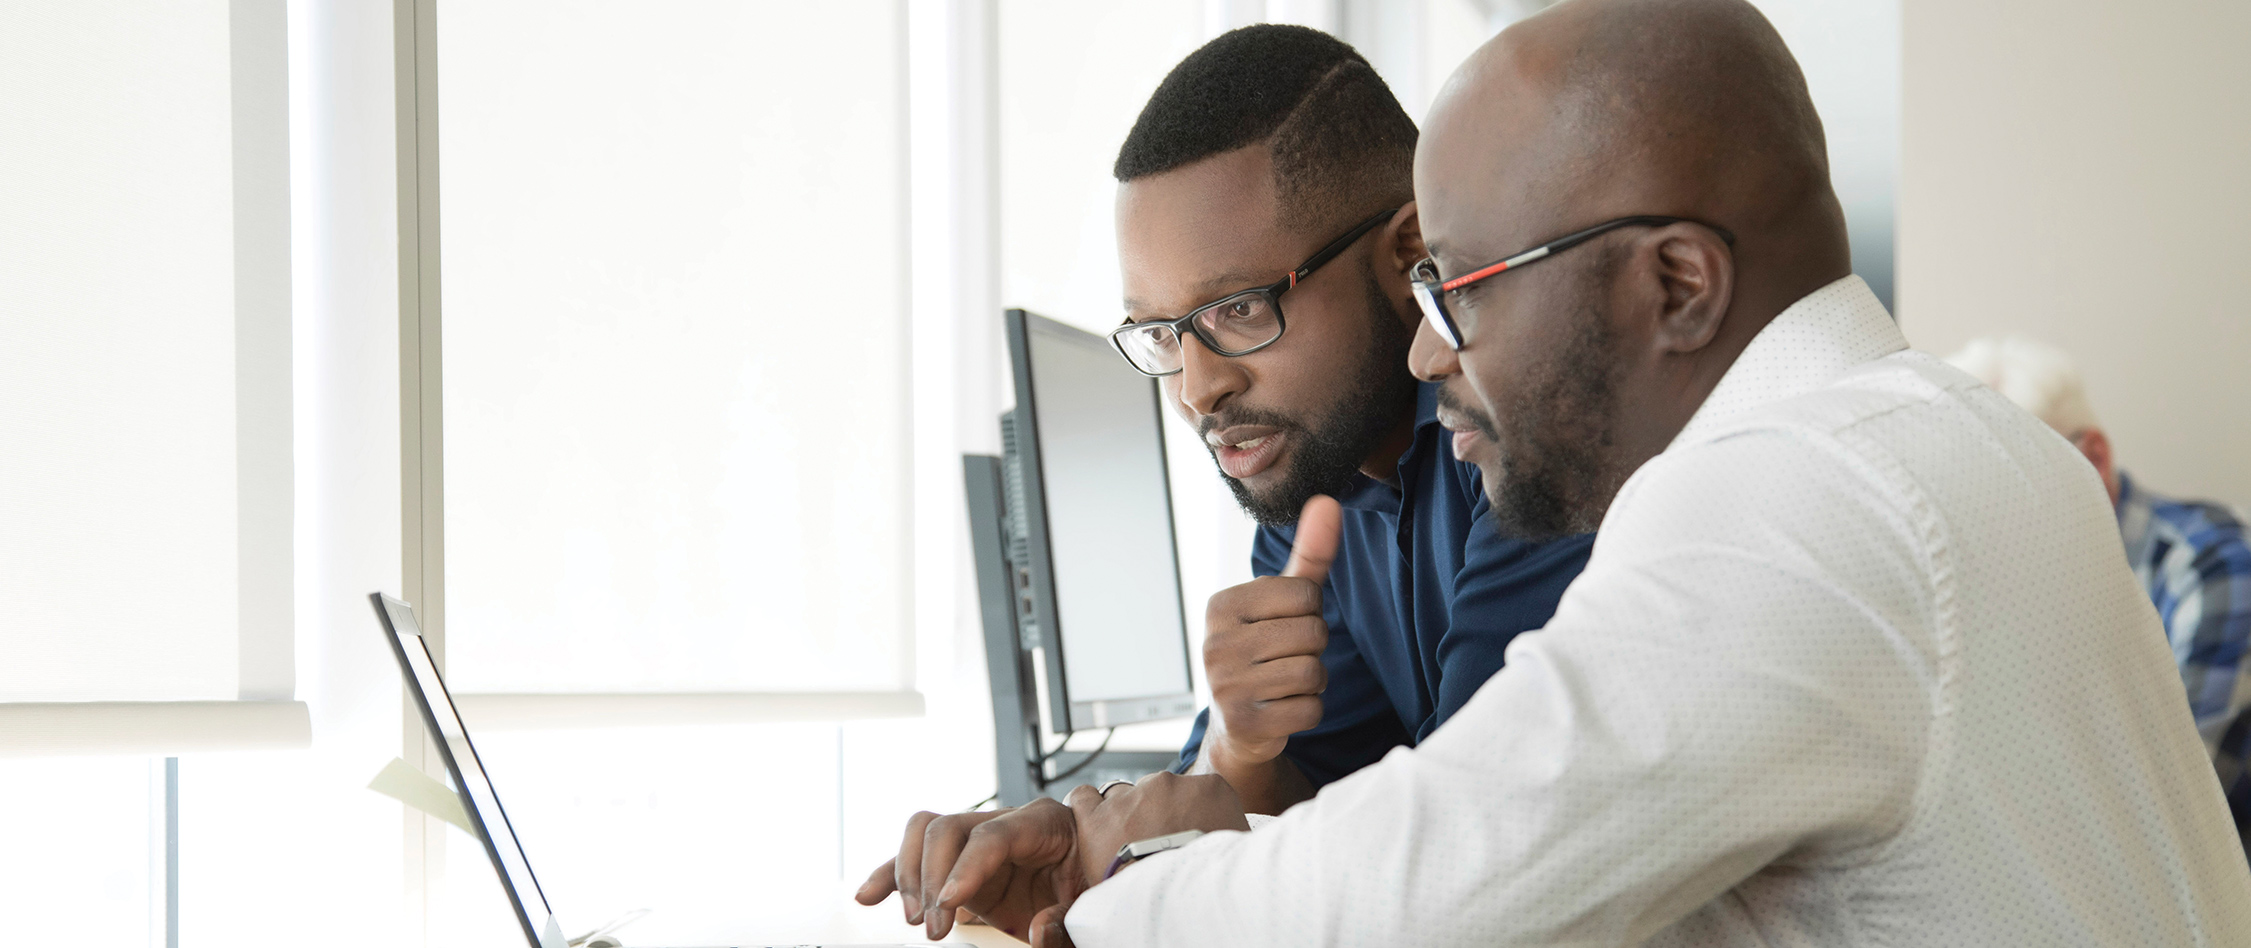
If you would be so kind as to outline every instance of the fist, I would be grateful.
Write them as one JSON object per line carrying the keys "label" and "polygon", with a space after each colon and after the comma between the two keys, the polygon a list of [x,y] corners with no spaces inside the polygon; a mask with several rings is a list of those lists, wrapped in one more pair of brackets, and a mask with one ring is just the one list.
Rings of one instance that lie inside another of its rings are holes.
{"label": "fist", "polygon": [[1317,726],[1323,713],[1320,696],[1328,681],[1320,656],[1327,645],[1328,629],[1322,617],[1322,584],[1337,552],[1342,514],[1334,499],[1316,495],[1304,507],[1289,563],[1280,575],[1257,579],[1216,593],[1208,603],[1204,661],[1216,705],[1210,740],[1215,761],[1235,765],[1265,763],[1280,755],[1290,735]]}

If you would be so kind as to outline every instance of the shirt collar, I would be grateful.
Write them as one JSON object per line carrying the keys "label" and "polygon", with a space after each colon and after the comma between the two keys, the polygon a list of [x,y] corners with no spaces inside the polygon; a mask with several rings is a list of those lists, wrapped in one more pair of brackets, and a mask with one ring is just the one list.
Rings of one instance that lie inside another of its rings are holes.
{"label": "shirt collar", "polygon": [[1859,276],[1847,275],[1798,300],[1766,325],[1740,354],[1672,444],[1676,446],[1691,443],[1764,406],[1816,390],[1852,368],[1908,348],[1895,321]]}

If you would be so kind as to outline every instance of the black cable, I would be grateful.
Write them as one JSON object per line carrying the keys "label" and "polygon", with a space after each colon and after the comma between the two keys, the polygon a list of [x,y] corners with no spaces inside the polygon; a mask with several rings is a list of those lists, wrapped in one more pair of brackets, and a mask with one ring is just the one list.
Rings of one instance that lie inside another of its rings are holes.
{"label": "black cable", "polygon": [[[1115,732],[1115,727],[1107,729],[1103,738],[1096,748],[1083,759],[1068,769],[1045,781],[1051,784],[1063,781],[1076,774],[1087,767],[1105,751]],[[1063,752],[1064,747],[1059,747],[1040,762],[1043,766],[1050,759]]]}
{"label": "black cable", "polygon": [[[1105,751],[1115,732],[1115,727],[1107,728],[1104,736],[1095,749],[1088,753],[1086,757],[1061,773],[1044,781],[1050,784],[1064,780],[1076,774],[1088,766]],[[1065,735],[1064,744],[1040,757],[1036,764],[1037,769],[1044,771],[1046,765],[1066,750],[1070,735]],[[961,812],[977,812],[988,804],[996,802],[1000,793],[997,791],[991,795],[966,808]]]}

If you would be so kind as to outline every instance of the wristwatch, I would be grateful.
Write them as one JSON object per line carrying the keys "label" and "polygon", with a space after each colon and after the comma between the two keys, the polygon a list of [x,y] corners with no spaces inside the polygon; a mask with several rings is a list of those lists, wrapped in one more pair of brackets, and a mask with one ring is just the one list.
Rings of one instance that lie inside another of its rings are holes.
{"label": "wristwatch", "polygon": [[1159,853],[1183,847],[1204,834],[1203,830],[1188,830],[1181,832],[1130,842],[1121,847],[1104,875],[1105,880],[1113,876],[1126,865]]}

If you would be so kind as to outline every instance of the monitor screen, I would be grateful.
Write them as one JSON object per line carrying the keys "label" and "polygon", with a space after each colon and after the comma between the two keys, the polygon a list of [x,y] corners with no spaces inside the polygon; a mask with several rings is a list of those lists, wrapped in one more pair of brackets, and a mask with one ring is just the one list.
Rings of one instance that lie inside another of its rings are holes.
{"label": "monitor screen", "polygon": [[1132,369],[1103,337],[1025,313],[1022,358],[1028,356],[1031,392],[1019,391],[1019,410],[1029,406],[1033,423],[1063,670],[1075,727],[1113,725],[1192,712],[1191,681],[1156,381]]}

